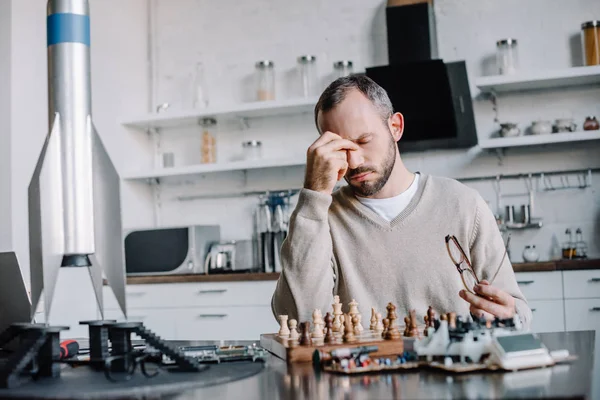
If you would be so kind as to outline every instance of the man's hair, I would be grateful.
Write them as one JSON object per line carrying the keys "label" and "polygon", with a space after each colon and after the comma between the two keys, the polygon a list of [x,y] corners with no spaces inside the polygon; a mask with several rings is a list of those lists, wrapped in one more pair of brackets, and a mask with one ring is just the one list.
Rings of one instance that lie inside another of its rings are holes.
{"label": "man's hair", "polygon": [[349,91],[354,89],[358,90],[370,100],[379,111],[382,119],[385,123],[394,112],[392,104],[386,91],[379,85],[367,76],[361,75],[353,75],[339,78],[332,82],[321,95],[315,107],[314,113],[315,123],[320,134],[321,132],[318,123],[318,118],[319,112],[323,113],[329,111],[342,102]]}

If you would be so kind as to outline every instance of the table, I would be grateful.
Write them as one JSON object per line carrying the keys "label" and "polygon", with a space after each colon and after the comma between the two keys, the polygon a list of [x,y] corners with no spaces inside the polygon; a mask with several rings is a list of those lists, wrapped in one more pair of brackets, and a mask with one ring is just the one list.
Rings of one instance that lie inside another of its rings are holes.
{"label": "table", "polygon": [[595,347],[595,331],[579,331],[539,334],[542,340],[550,350],[566,349],[580,358],[570,364],[541,369],[506,373],[495,372],[454,375],[428,370],[404,373],[358,376],[344,376],[315,372],[310,365],[287,367],[283,361],[273,356],[268,358],[265,370],[257,375],[243,380],[219,386],[209,387],[182,393],[174,398],[178,399],[215,398],[231,398],[247,400],[260,399],[386,399],[390,398],[433,399],[474,398],[563,398],[600,399],[600,354]]}

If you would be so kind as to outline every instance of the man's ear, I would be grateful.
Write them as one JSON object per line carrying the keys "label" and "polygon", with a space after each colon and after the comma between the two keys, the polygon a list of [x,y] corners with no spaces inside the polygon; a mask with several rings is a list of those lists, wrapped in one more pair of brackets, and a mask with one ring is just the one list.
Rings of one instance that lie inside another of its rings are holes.
{"label": "man's ear", "polygon": [[388,125],[391,133],[393,137],[396,142],[400,140],[403,134],[404,126],[404,118],[402,114],[396,111],[388,120]]}

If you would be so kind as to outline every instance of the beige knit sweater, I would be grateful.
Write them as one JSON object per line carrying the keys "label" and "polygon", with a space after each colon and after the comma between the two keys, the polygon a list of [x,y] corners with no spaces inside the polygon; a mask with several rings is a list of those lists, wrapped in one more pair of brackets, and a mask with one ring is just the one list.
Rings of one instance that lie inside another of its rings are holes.
{"label": "beige knit sweater", "polygon": [[[416,309],[419,322],[423,321],[427,308],[431,305],[437,313],[455,312],[466,317],[469,313],[469,304],[458,296],[459,291],[464,288],[460,275],[448,256],[444,238],[447,234],[455,235],[468,255],[479,278],[490,280],[498,267],[504,252],[504,244],[492,212],[478,192],[452,179],[422,175],[417,192],[403,212],[391,221],[387,221],[357,200],[349,187],[342,188],[331,196],[305,189],[300,192],[298,204],[291,217],[289,234],[282,247],[281,256],[283,267],[272,301],[272,309],[275,316],[283,314],[300,321],[311,321],[312,311],[316,308],[330,312],[334,294],[340,296],[344,312],[348,312],[348,302],[355,299],[363,316],[363,325],[369,321],[371,306],[385,316],[385,307],[389,301],[397,304],[400,322],[410,309]],[[507,256],[493,284],[512,295],[516,301],[516,311],[525,327],[530,327],[531,311],[517,284],[511,264]]]}

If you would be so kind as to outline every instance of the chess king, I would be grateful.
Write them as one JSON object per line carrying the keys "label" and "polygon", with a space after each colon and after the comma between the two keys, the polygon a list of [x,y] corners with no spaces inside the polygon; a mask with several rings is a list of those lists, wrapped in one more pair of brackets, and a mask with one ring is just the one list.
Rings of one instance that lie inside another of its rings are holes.
{"label": "chess king", "polygon": [[[308,149],[305,181],[290,221],[290,232],[281,249],[282,270],[272,301],[274,316],[284,314],[299,321],[309,321],[314,309],[329,310],[334,294],[345,304],[356,298],[362,315],[368,315],[371,307],[384,311],[387,302],[397,303],[399,314],[406,314],[413,308],[421,322],[429,306],[439,313],[455,312],[460,315],[507,318],[517,315],[525,328],[530,326],[532,313],[517,284],[510,260],[506,256],[504,243],[493,214],[478,192],[452,179],[409,171],[403,162],[397,144],[403,135],[404,119],[402,114],[394,111],[386,91],[368,77],[352,76],[337,79],[323,92],[315,108],[315,121],[319,136]],[[334,191],[335,184],[343,178],[349,184]],[[461,251],[453,257],[449,244]]]}

